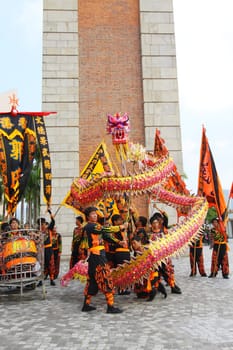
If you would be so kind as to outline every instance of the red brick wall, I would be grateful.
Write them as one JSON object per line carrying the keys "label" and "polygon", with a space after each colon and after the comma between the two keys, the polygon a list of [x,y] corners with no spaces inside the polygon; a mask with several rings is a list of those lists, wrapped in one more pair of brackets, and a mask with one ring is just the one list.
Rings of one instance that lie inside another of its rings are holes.
{"label": "red brick wall", "polygon": [[79,51],[79,62],[80,90],[79,95],[80,101],[79,120],[80,130],[80,169],[82,169],[100,141],[104,139],[109,146],[111,145],[111,136],[106,134],[106,113],[113,114],[117,112],[128,112],[130,117],[131,129],[130,136],[130,140],[134,142],[145,143],[142,89],[140,42],[139,7],[138,1],[134,0],[79,0],[78,5]]}
{"label": "red brick wall", "polygon": [[144,144],[144,123],[142,97],[142,88],[139,27],[139,13],[138,2],[134,0],[79,0],[78,22],[79,26],[80,82],[80,161],[81,170],[90,155],[95,149],[99,141],[103,139],[111,141],[110,136],[106,134],[106,113],[113,114],[117,112],[128,112],[130,117],[131,127],[130,139],[135,142],[139,142]]}

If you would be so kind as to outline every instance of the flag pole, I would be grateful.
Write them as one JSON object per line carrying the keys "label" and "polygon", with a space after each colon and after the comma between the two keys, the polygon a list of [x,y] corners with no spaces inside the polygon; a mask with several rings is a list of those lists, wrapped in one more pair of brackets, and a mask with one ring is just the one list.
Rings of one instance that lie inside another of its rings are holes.
{"label": "flag pole", "polygon": [[226,214],[224,222],[225,224],[228,218],[229,210],[230,201],[232,197],[233,199],[233,181],[232,184],[229,194],[228,201],[227,200]]}

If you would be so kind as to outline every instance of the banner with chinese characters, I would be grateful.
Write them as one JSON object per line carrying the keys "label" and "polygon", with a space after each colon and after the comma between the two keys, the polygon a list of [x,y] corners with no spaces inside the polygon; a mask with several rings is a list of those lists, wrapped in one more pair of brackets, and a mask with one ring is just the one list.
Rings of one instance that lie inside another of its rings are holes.
{"label": "banner with chinese characters", "polygon": [[[110,157],[106,148],[106,144],[103,142],[101,142],[96,149],[88,161],[86,165],[82,171],[80,177],[85,180],[89,181],[97,179],[102,176],[104,172],[110,173],[108,172],[113,172],[113,167],[111,162]],[[106,215],[108,218],[112,215],[119,212],[118,211],[116,204],[114,200],[110,198],[105,198],[104,200],[99,202],[96,206],[97,206],[99,210],[99,214],[102,216]],[[74,210],[77,214],[81,215],[83,209],[80,205],[75,199],[72,195],[71,191],[69,191],[63,201],[62,204]]]}
{"label": "banner with chinese characters", "polygon": [[51,162],[49,148],[46,129],[45,127],[44,118],[41,116],[37,116],[34,118],[37,137],[42,159],[43,179],[43,191],[45,203],[49,206],[51,205],[52,187],[52,181]]}
{"label": "banner with chinese characters", "polygon": [[2,179],[3,180],[4,192],[7,203],[7,209],[8,213],[14,213],[17,205],[24,191],[28,181],[35,153],[36,145],[36,135],[34,129],[33,119],[30,115],[24,114],[20,114],[16,116],[9,113],[0,113],[0,167]]}

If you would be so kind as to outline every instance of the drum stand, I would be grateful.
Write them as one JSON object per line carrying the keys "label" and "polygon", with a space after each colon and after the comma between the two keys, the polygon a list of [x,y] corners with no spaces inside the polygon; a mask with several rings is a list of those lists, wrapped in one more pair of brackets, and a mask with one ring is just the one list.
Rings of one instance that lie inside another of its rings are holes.
{"label": "drum stand", "polygon": [[38,283],[42,283],[42,298],[45,299],[46,293],[44,282],[44,245],[43,236],[40,231],[32,229],[17,230],[17,233],[10,231],[1,234],[0,243],[0,287],[5,287],[9,290],[16,289],[16,290],[20,289],[20,296],[23,296],[24,289],[30,290],[35,290]]}

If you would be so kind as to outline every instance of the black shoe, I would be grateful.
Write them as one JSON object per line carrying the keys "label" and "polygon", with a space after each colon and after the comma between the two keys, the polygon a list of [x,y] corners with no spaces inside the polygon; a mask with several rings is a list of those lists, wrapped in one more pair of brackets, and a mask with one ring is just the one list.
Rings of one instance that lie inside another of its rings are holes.
{"label": "black shoe", "polygon": [[205,273],[201,274],[201,277],[207,277],[207,275],[208,274]]}
{"label": "black shoe", "polygon": [[107,309],[107,313],[112,313],[113,314],[120,313],[124,312],[122,310],[116,307],[108,305]]}
{"label": "black shoe", "polygon": [[167,293],[165,288],[163,284],[161,283],[159,283],[158,290],[160,293],[164,295],[164,299],[165,298],[167,297]]}
{"label": "black shoe", "polygon": [[171,287],[171,293],[176,294],[182,294],[181,289],[176,285],[173,286],[175,287]]}
{"label": "black shoe", "polygon": [[38,285],[37,283],[37,287],[41,287],[42,285],[42,281],[39,281]]}
{"label": "black shoe", "polygon": [[144,299],[148,297],[148,293],[146,292],[140,292],[138,293],[137,294],[137,298]]}
{"label": "black shoe", "polygon": [[80,311],[84,312],[88,312],[96,310],[96,308],[95,307],[88,304],[84,304],[82,310]]}
{"label": "black shoe", "polygon": [[147,300],[148,301],[153,301],[154,297],[155,299],[156,293],[156,289],[154,288],[149,292],[149,296]]}
{"label": "black shoe", "polygon": [[189,277],[197,276],[196,275],[196,273],[190,273]]}
{"label": "black shoe", "polygon": [[217,273],[212,273],[207,277],[209,278],[213,278],[217,276]]}
{"label": "black shoe", "polygon": [[50,284],[51,286],[55,286],[56,285],[54,281],[55,280],[50,280]]}
{"label": "black shoe", "polygon": [[227,275],[223,275],[224,280],[225,279],[229,279],[229,276]]}

